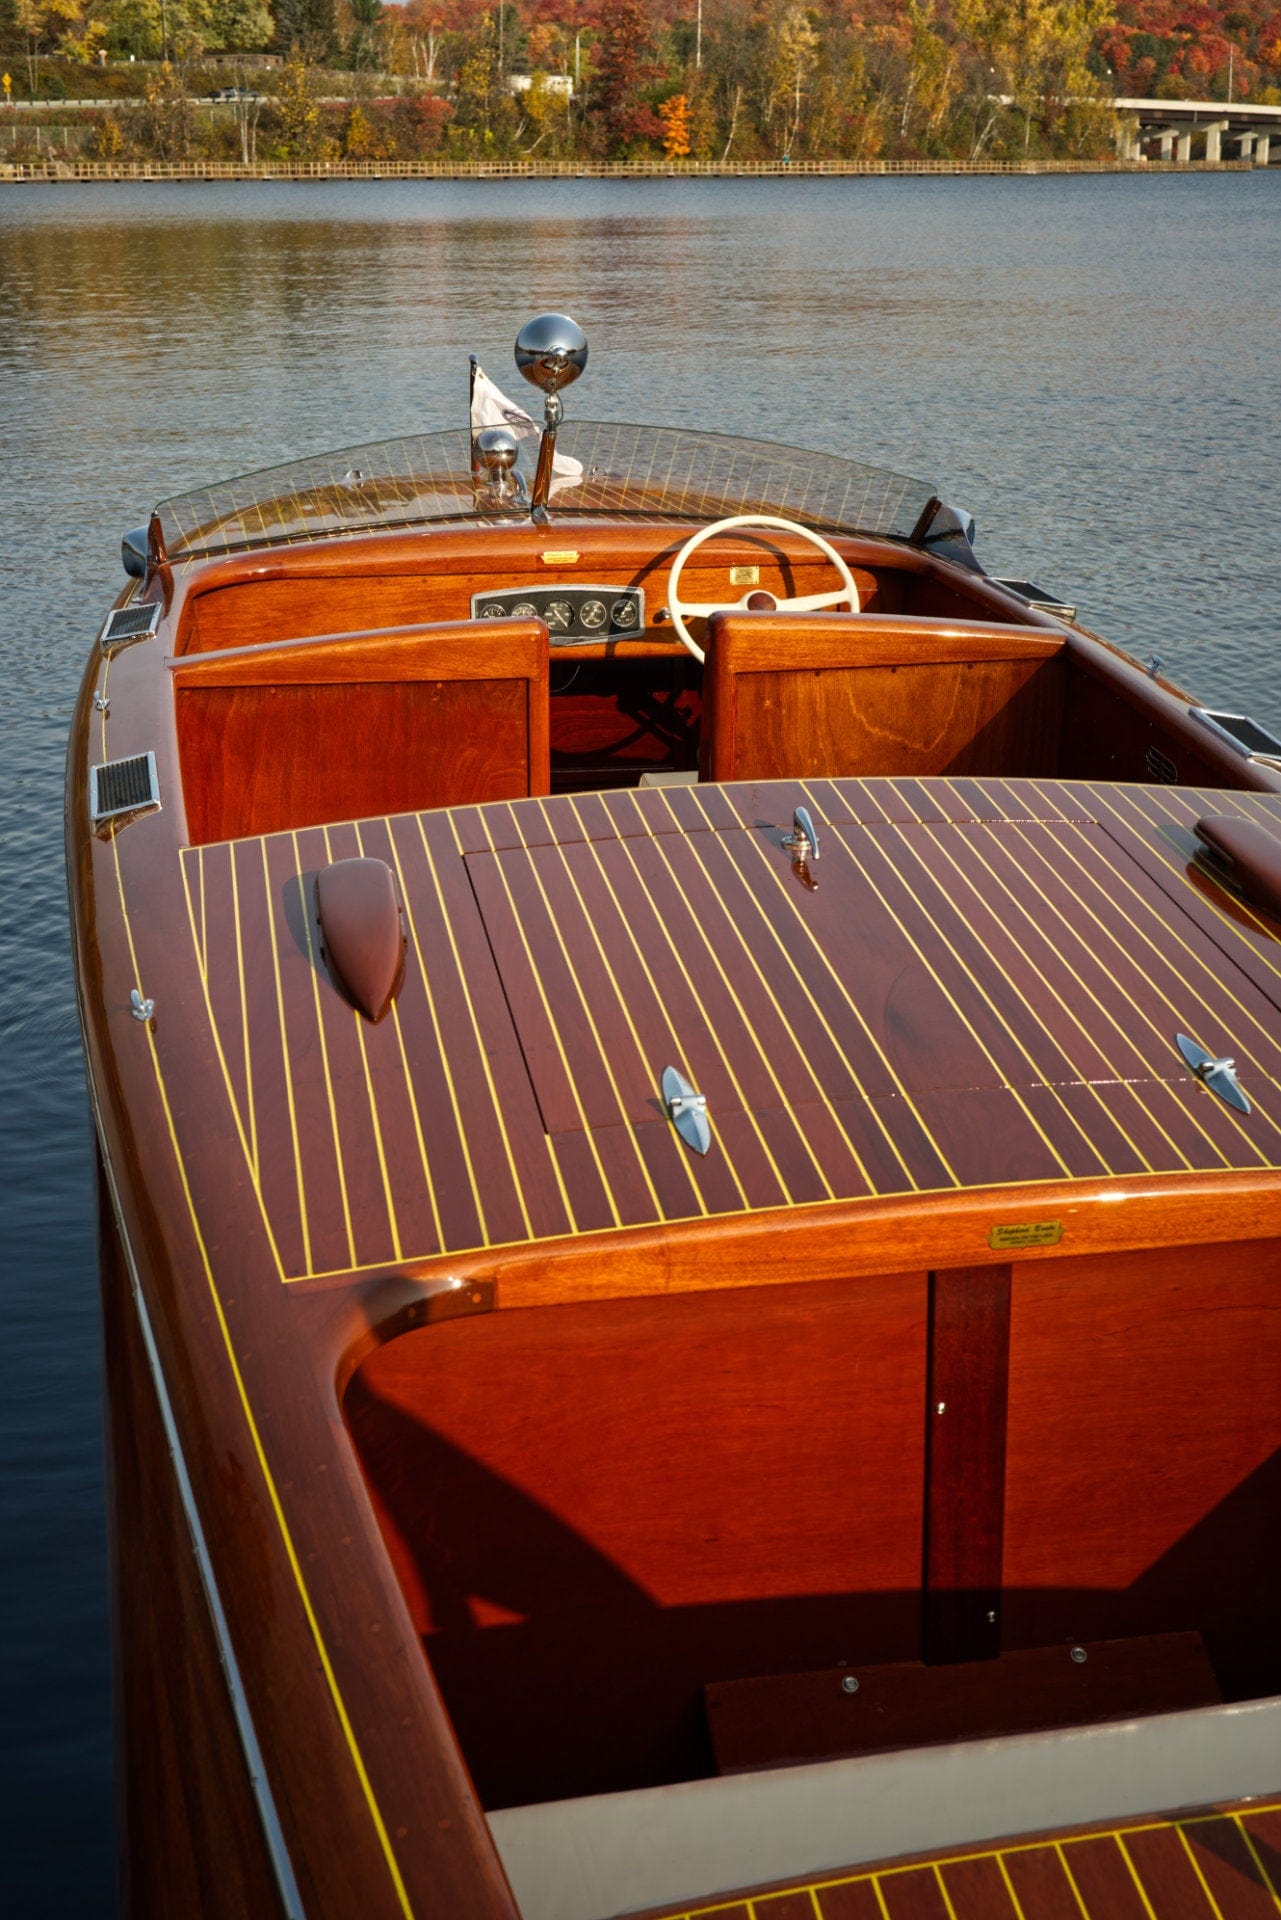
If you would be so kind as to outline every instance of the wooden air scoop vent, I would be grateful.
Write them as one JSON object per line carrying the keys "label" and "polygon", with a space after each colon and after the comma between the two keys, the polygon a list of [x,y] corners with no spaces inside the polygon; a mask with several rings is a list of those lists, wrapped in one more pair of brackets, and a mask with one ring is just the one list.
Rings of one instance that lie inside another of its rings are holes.
{"label": "wooden air scoop vent", "polygon": [[373,858],[349,858],[320,869],[316,882],[317,910],[324,956],[336,981],[359,1012],[375,1024],[384,1017],[403,979],[406,944],[400,906],[392,873],[384,861]]}
{"label": "wooden air scoop vent", "polygon": [[1195,823],[1195,832],[1204,845],[1209,857],[1207,863],[1213,872],[1238,890],[1246,899],[1259,905],[1274,916],[1281,917],[1281,839],[1259,822],[1231,816],[1205,816]]}

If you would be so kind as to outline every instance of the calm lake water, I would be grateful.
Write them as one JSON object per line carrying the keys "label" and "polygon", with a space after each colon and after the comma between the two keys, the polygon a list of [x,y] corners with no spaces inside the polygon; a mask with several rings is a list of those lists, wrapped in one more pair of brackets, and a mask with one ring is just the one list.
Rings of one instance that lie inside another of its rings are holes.
{"label": "calm lake water", "polygon": [[99,1362],[89,1141],[65,927],[61,824],[64,737],[84,659],[119,584],[118,537],[166,493],[329,447],[465,421],[468,351],[508,386],[515,329],[532,312],[563,307],[588,330],[592,365],[566,403],[572,417],[683,423],[849,452],[929,480],[977,515],[980,553],[991,571],[1028,576],[1078,605],[1082,619],[1216,700],[1281,725],[1281,604],[1277,552],[1281,395],[1281,176],[731,182],[389,183],[0,187],[0,440],[4,472],[0,583],[6,741],[14,763],[0,815],[0,1311],[8,1376],[0,1404],[0,1645],[3,1649],[4,1907],[16,1915],[110,1914],[112,1898],[110,1741]]}

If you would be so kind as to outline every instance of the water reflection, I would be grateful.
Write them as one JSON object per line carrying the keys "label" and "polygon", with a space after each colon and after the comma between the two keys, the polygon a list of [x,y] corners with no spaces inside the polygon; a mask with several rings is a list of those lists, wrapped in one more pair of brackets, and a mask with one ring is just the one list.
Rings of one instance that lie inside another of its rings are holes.
{"label": "water reflection", "polygon": [[1281,722],[1274,686],[1276,592],[1270,497],[1281,383],[1274,319],[1281,248],[1274,173],[1198,177],[1000,180],[33,187],[0,189],[0,423],[6,502],[0,565],[9,766],[0,866],[7,911],[1,918],[5,1313],[11,1389],[2,1399],[4,1536],[21,1575],[0,1586],[0,1630],[16,1676],[6,1693],[10,1901],[23,1915],[106,1910],[109,1886],[105,1605],[90,1169],[65,942],[60,843],[62,737],[84,657],[118,584],[118,538],[159,496],[310,452],[465,420],[468,351],[505,382],[516,325],[539,307],[566,307],[591,335],[592,366],[568,404],[577,417],[646,420],[794,440],[932,478],[978,515],[981,550],[993,570],[1029,575],[1078,604],[1084,619],[1143,654],[1155,650],[1206,694]]}

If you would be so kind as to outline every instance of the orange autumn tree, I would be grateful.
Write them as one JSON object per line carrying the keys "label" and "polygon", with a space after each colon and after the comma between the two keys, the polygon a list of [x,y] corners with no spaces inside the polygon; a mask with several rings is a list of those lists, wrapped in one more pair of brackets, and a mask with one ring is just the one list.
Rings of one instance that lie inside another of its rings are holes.
{"label": "orange autumn tree", "polygon": [[683,92],[671,97],[659,106],[658,115],[662,124],[664,154],[670,159],[687,157],[691,150],[691,113],[690,102]]}

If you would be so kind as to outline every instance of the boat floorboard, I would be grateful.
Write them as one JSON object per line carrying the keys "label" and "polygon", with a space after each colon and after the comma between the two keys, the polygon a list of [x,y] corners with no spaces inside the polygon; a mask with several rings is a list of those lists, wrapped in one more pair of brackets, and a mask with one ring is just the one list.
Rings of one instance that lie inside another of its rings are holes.
{"label": "boat floorboard", "polygon": [[851,1869],[687,1906],[661,1908],[645,1920],[832,1920],[1270,1920],[1281,1914],[1281,1802],[1252,1801],[1220,1808],[1099,1825]]}

